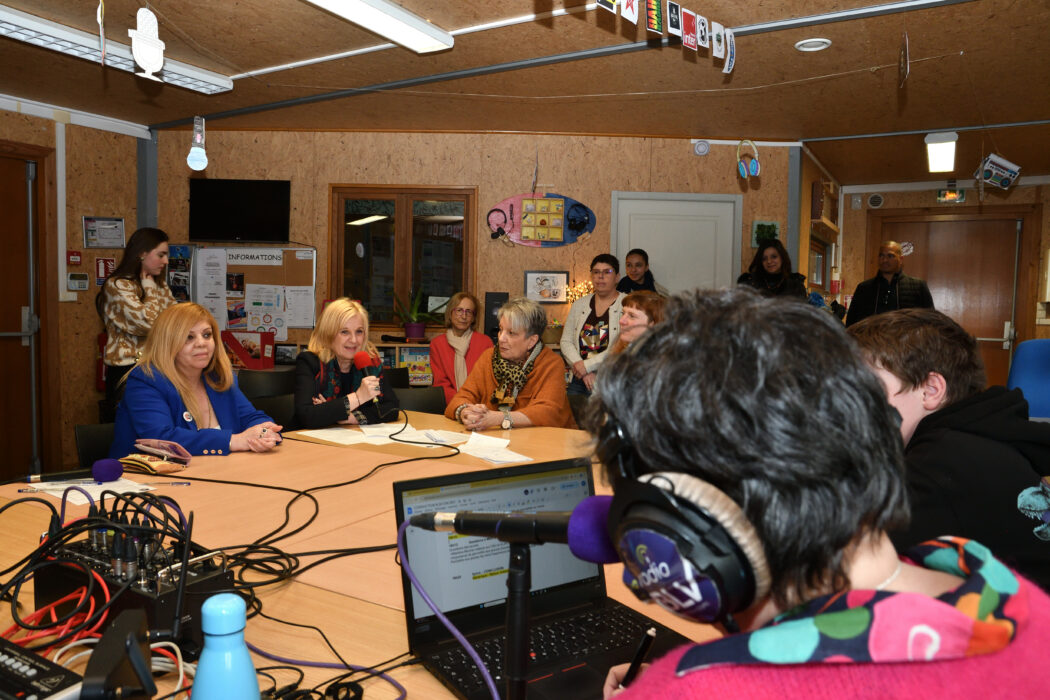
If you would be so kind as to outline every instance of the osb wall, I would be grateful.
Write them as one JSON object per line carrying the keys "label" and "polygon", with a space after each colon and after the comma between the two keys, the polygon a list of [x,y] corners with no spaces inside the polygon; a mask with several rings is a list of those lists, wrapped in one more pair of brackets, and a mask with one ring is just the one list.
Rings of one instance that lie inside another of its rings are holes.
{"label": "osb wall", "polygon": [[[850,295],[858,283],[874,275],[876,268],[866,259],[867,193],[861,195],[861,207],[857,209],[852,208],[851,195],[846,194],[844,204],[842,240],[843,244],[842,266],[843,292]],[[1050,191],[1044,186],[1029,187],[1014,187],[1005,192],[995,189],[988,188],[983,206],[988,207],[1042,203],[1042,238],[1038,268],[1041,272],[1039,278],[1039,293],[1046,289],[1047,250],[1050,245]],[[882,193],[885,201],[881,209],[934,208],[949,211],[958,205],[936,203],[936,190],[924,191],[892,192]],[[1036,338],[1050,338],[1050,326],[1038,325],[1036,329]],[[968,190],[965,206],[973,206],[979,204],[976,191]],[[1017,313],[1030,314],[1033,319],[1036,310],[1019,308]]]}
{"label": "osb wall", "polygon": [[[376,184],[477,186],[479,220],[490,207],[508,196],[529,191],[537,156],[540,164],[536,190],[557,192],[575,198],[594,210],[598,223],[594,235],[584,242],[560,248],[509,247],[491,240],[482,220],[473,233],[477,256],[474,292],[500,291],[521,295],[525,269],[568,269],[576,279],[587,279],[590,259],[610,248],[609,225],[612,191],[675,192],[744,194],[743,219],[745,238],[740,269],[750,259],[749,234],[752,219],[777,220],[786,228],[787,149],[763,149],[763,177],[748,183],[736,176],[735,147],[714,146],[706,157],[695,156],[688,140],[521,135],[291,132],[224,132],[213,130],[208,133],[208,177],[288,179],[292,180],[292,239],[318,248],[318,300],[327,297],[329,187],[333,184]],[[158,223],[177,240],[185,240],[188,218],[187,136],[184,131],[160,134]],[[549,307],[550,317],[564,320],[567,304]]]}
{"label": "osb wall", "polygon": [[10,111],[0,110],[0,138],[31,145],[54,148],[55,142],[55,129],[52,121]]}
{"label": "osb wall", "polygon": [[[292,180],[291,240],[318,248],[318,300],[327,297],[329,186],[337,183],[477,186],[480,214],[507,196],[528,191],[538,151],[540,164],[537,190],[564,193],[593,208],[599,225],[591,239],[572,246],[549,249],[510,248],[490,240],[487,230],[474,230],[477,253],[475,291],[501,291],[520,295],[525,269],[568,269],[579,279],[586,279],[591,257],[608,250],[611,191],[636,191],[744,194],[741,269],[751,260],[749,241],[752,220],[777,220],[787,229],[787,149],[763,149],[762,179],[745,182],[735,175],[735,147],[714,146],[706,157],[694,156],[688,140],[511,135],[270,132],[224,132],[212,129],[208,135],[208,177],[286,179]],[[93,275],[95,257],[120,257],[120,250],[84,250],[81,227],[81,216],[123,217],[128,235],[136,228],[136,139],[72,125],[66,129],[67,189],[67,248],[85,253],[81,270]],[[95,389],[96,334],[102,329],[93,307],[95,287],[59,305],[61,363],[50,370],[61,376],[61,432],[63,465],[76,464],[73,425],[97,421],[97,402],[103,395]],[[185,161],[188,139],[186,132],[172,132],[159,135],[158,225],[177,243],[187,241],[189,174]],[[54,146],[54,123],[46,120],[0,111],[0,138]],[[563,320],[568,306],[551,306],[551,317]],[[292,340],[306,341],[305,330]]]}

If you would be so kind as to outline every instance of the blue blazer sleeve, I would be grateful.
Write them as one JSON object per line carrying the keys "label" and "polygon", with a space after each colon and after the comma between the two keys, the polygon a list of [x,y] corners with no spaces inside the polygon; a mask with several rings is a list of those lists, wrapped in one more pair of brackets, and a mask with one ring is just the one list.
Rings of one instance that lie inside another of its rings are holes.
{"label": "blue blazer sleeve", "polygon": [[199,430],[171,381],[157,372],[151,379],[137,366],[128,376],[125,392],[117,412],[114,439],[110,452],[111,457],[119,458],[133,452],[135,440],[143,437],[176,441],[194,455],[224,455],[228,453],[232,435],[254,425],[271,420],[268,416],[254,408],[235,385],[223,393],[206,387],[221,428]]}

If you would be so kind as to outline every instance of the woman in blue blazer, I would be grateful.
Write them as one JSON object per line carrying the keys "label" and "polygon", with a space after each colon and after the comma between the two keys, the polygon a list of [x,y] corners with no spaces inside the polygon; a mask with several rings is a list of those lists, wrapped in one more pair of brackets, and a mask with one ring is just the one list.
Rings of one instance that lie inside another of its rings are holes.
{"label": "woman in blue blazer", "polygon": [[268,451],[280,442],[280,426],[250,403],[238,388],[225,352],[216,348],[219,331],[215,320],[207,310],[195,303],[181,303],[166,309],[157,317],[134,369],[127,375],[124,396],[117,410],[114,439],[110,451],[110,457],[119,458],[134,452],[134,441],[143,437],[177,442],[194,455],[224,455],[234,451]]}

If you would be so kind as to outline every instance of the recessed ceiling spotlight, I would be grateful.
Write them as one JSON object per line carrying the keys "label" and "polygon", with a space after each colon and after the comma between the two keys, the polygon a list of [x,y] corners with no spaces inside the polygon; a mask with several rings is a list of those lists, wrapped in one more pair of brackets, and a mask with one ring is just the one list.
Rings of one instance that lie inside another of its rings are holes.
{"label": "recessed ceiling spotlight", "polygon": [[801,52],[814,52],[823,50],[829,47],[832,43],[831,39],[823,38],[811,38],[799,41],[794,44],[795,49]]}

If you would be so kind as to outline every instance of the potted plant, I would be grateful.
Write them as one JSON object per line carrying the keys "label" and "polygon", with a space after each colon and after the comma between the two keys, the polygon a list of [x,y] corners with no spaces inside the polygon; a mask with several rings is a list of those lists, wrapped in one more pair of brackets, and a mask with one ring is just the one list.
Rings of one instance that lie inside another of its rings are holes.
{"label": "potted plant", "polygon": [[423,297],[423,292],[421,286],[415,293],[412,299],[411,305],[404,304],[398,295],[394,293],[395,303],[395,312],[399,317],[403,324],[407,340],[420,340],[425,339],[425,327],[427,323],[435,323],[440,322],[441,318],[436,312],[440,310],[447,304],[447,300],[432,311],[425,311],[421,309]]}

